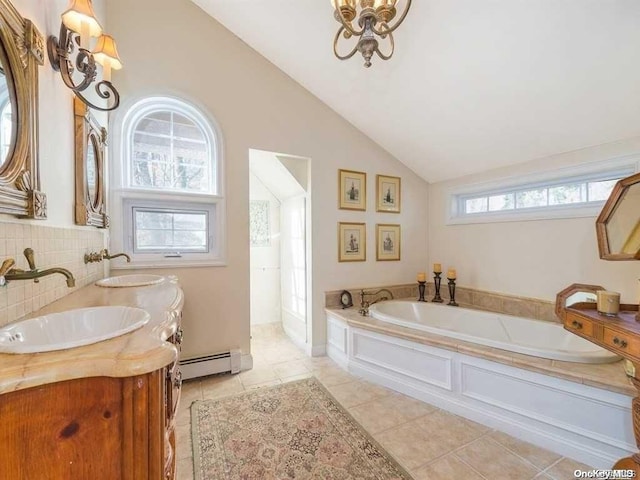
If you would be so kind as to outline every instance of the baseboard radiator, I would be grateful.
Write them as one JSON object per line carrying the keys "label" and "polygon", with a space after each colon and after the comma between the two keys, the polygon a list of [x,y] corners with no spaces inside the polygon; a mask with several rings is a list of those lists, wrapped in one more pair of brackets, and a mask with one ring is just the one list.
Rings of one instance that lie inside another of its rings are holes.
{"label": "baseboard radiator", "polygon": [[214,374],[228,372],[235,374],[240,373],[241,367],[241,351],[238,349],[233,349],[227,352],[186,359],[180,361],[180,369],[182,373],[182,379],[188,379],[195,378]]}

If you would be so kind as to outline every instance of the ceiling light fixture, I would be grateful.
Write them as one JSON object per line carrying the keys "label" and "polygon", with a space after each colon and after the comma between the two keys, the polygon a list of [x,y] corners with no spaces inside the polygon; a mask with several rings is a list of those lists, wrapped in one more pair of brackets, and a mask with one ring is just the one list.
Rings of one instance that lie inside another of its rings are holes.
{"label": "ceiling light fixture", "polygon": [[[404,20],[413,0],[405,0],[404,10],[393,25],[390,24],[397,14],[396,6],[397,0],[330,0],[334,10],[334,16],[341,25],[334,39],[334,54],[341,60],[347,60],[354,56],[356,52],[360,52],[365,60],[365,67],[371,67],[371,58],[375,52],[383,60],[389,60],[394,52],[394,44],[393,33]],[[338,54],[338,43],[341,37],[348,40],[352,37],[359,37],[357,44],[347,55]],[[383,54],[379,49],[379,42],[376,37],[389,40],[390,50],[389,54]],[[357,16],[358,30],[353,23]]]}
{"label": "ceiling light fixture", "polygon": [[[96,18],[92,7],[91,0],[71,0],[69,7],[62,15],[62,20],[59,37],[52,36],[48,37],[48,54],[53,69],[60,72],[64,83],[69,88],[87,105],[95,110],[108,111],[116,109],[120,102],[120,95],[111,82],[111,71],[122,68],[122,64],[118,55],[115,42],[111,36],[104,34],[101,26]],[[97,68],[96,63],[102,64],[103,78],[95,84],[95,90],[99,98],[107,100],[108,105],[104,107],[95,105],[82,94],[97,78]],[[90,49],[91,37],[98,37],[96,49],[92,52]],[[77,81],[73,78],[76,71],[82,76],[76,75]],[[77,52],[74,59],[74,55],[77,46]]]}

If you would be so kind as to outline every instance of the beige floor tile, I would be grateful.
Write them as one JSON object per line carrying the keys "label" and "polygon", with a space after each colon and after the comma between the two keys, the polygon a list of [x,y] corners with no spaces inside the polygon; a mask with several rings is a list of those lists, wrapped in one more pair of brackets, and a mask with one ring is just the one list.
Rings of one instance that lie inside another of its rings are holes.
{"label": "beige floor tile", "polygon": [[575,479],[574,472],[576,470],[590,471],[592,468],[580,463],[573,460],[566,458],[564,458],[560,461],[544,472],[554,480],[560,480]]}
{"label": "beige floor tile", "polygon": [[349,411],[354,417],[365,429],[371,433],[377,433],[400,425],[434,411],[435,407],[403,395],[397,394],[391,394],[351,408]]}
{"label": "beige floor tile", "polygon": [[191,423],[181,425],[177,425],[175,429],[176,439],[176,459],[179,460],[192,457],[192,448],[191,427]]}
{"label": "beige floor tile", "polygon": [[282,381],[283,383],[296,381],[312,377],[314,373],[309,372],[307,373],[283,378]]}
{"label": "beige floor tile", "polygon": [[254,384],[244,387],[247,391],[261,388],[275,386],[275,385],[279,385],[283,382],[279,379],[274,379],[268,381]]}
{"label": "beige floor tile", "polygon": [[530,480],[540,473],[540,470],[515,455],[487,436],[468,445],[460,450],[456,451],[455,455],[468,464],[485,477],[492,480]]}
{"label": "beige floor tile", "polygon": [[501,432],[496,431],[491,433],[491,437],[503,446],[512,452],[528,461],[540,469],[545,469],[561,458],[561,455],[559,455],[531,444],[517,439]]}
{"label": "beige floor tile", "polygon": [[343,370],[336,366],[331,366],[327,367],[324,367],[313,371],[315,377],[326,387],[332,386],[354,381],[354,380],[358,378]]}
{"label": "beige floor tile", "polygon": [[485,480],[480,475],[469,466],[453,455],[448,455],[416,470],[410,472],[414,480]]}
{"label": "beige floor tile", "polygon": [[355,380],[351,382],[326,387],[334,397],[343,407],[348,408],[371,401],[377,398],[389,395],[391,391],[364,381]]}
{"label": "beige floor tile", "polygon": [[255,367],[251,370],[246,371],[239,374],[240,380],[245,387],[256,384],[278,379],[278,377],[275,372],[271,366],[253,366]]}
{"label": "beige floor tile", "polygon": [[244,389],[238,375],[227,374],[223,376],[219,376],[207,377],[201,381],[202,399],[212,399],[234,394],[241,393]]}
{"label": "beige floor tile", "polygon": [[289,377],[303,374],[310,373],[310,370],[304,360],[297,360],[295,361],[288,362],[281,364],[277,364],[273,366],[273,369],[278,378],[283,379]]}
{"label": "beige floor tile", "polygon": [[442,410],[437,410],[432,413],[419,418],[414,422],[429,434],[436,438],[445,445],[449,446],[450,450],[460,447],[475,440],[491,430],[484,426],[456,415],[448,413]]}
{"label": "beige floor tile", "polygon": [[194,480],[193,460],[190,456],[189,458],[180,459],[177,463],[177,480]]}
{"label": "beige floor tile", "polygon": [[408,470],[414,470],[432,460],[449,452],[450,447],[439,441],[413,422],[409,422],[398,427],[387,430],[378,434],[374,434],[374,438]]}

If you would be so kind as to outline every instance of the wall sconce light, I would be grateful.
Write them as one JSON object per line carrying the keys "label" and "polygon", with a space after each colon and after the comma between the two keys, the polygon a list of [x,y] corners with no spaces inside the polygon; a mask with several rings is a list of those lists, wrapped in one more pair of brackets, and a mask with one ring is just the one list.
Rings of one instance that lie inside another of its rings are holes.
{"label": "wall sconce light", "polygon": [[[48,54],[53,69],[60,72],[64,83],[69,88],[87,105],[94,109],[102,111],[110,111],[116,109],[120,102],[120,95],[111,82],[111,71],[122,68],[122,64],[118,55],[114,39],[109,35],[104,34],[101,26],[95,16],[90,0],[71,0],[70,6],[62,15],[62,20],[59,37],[52,36],[48,38]],[[83,95],[84,91],[96,81],[97,73],[96,63],[102,65],[103,78],[95,84],[95,91],[100,98],[107,100],[108,105],[104,107],[95,105]],[[98,37],[96,49],[91,51],[91,37]],[[79,73],[74,80],[74,72]]]}

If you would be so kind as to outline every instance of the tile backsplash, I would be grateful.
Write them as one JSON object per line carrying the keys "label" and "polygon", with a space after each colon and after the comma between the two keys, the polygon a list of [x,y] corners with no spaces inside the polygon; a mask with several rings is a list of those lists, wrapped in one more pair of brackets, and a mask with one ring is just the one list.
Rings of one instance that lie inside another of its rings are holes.
{"label": "tile backsplash", "polygon": [[[533,298],[516,296],[456,286],[455,300],[463,307],[536,319],[555,322],[560,322],[555,313],[555,302],[547,301]],[[417,299],[418,295],[417,284],[408,284],[382,287],[365,287],[364,289],[369,292],[378,290],[380,288],[388,288],[394,294],[394,298],[412,298]],[[325,292],[325,307],[330,308],[340,307],[340,291]],[[440,293],[445,303],[449,301],[448,287],[445,279],[442,283]],[[352,295],[354,306],[359,307],[359,292],[362,288],[348,289]],[[425,297],[429,302],[434,296],[435,290],[433,283],[428,282]]]}
{"label": "tile backsplash", "polygon": [[25,248],[30,247],[34,250],[36,267],[41,270],[53,267],[61,267],[70,270],[76,279],[76,286],[68,289],[64,276],[55,274],[40,278],[39,284],[29,280],[13,281],[0,289],[0,326],[4,325],[31,313],[78,289],[104,277],[104,263],[84,264],[84,254],[91,251],[98,251],[105,248],[107,232],[103,230],[68,227],[53,227],[22,223],[0,222],[0,263],[7,258],[13,258],[16,262],[15,268],[28,269],[28,265],[23,253]]}

